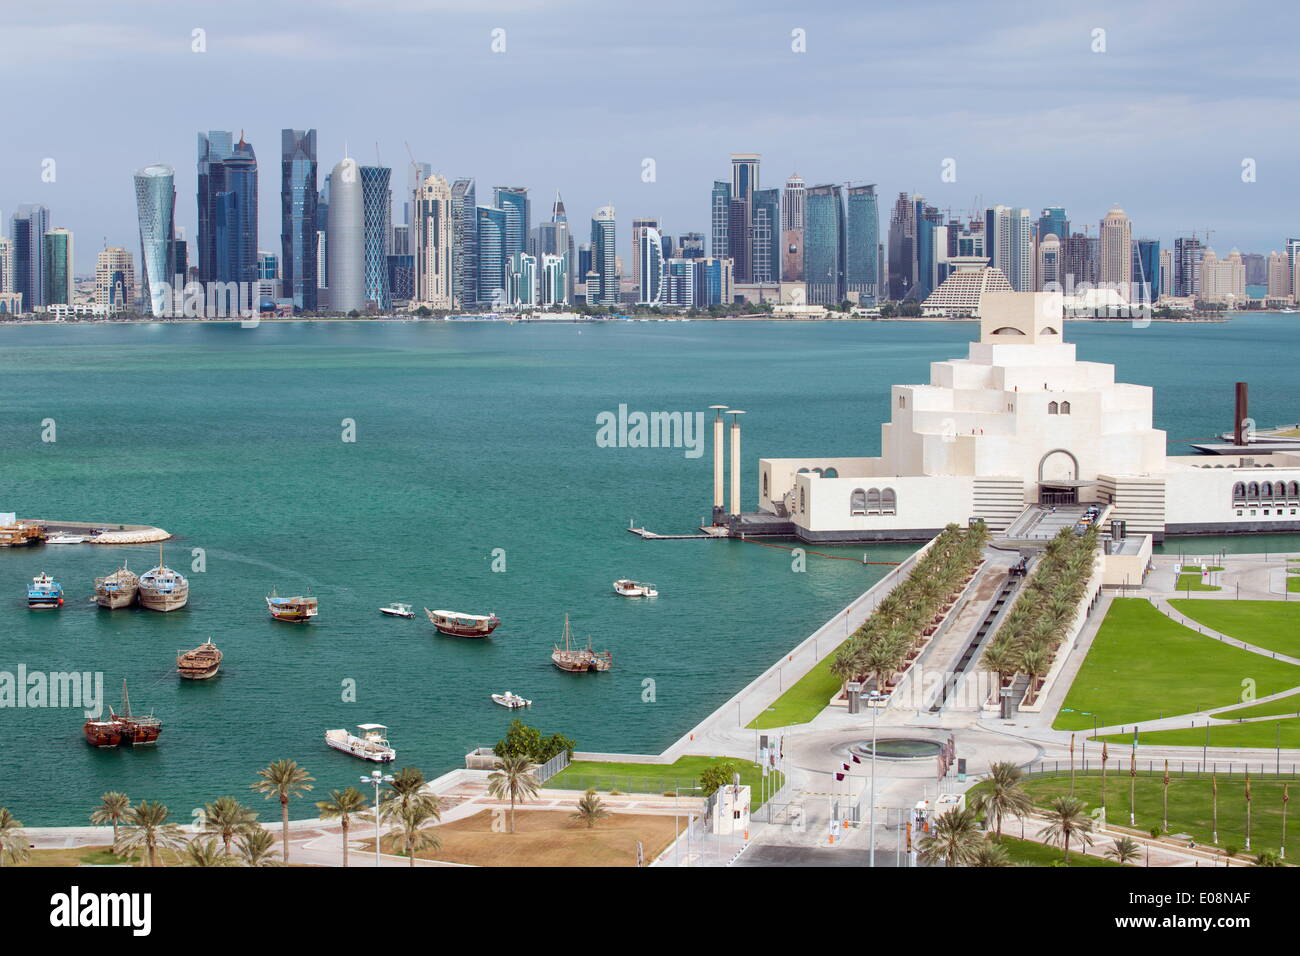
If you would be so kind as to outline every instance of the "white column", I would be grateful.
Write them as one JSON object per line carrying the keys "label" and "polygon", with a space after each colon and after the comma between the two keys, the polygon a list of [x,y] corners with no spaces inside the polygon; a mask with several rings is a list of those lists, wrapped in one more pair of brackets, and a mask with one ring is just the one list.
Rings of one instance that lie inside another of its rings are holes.
{"label": "white column", "polygon": [[711,409],[715,410],[715,418],[713,429],[714,460],[713,465],[713,506],[715,513],[723,508],[725,503],[724,494],[724,427],[722,417],[722,411],[728,407],[724,405],[711,405]]}
{"label": "white column", "polygon": [[731,456],[731,503],[730,514],[739,516],[741,508],[741,482],[740,478],[741,456],[740,444],[741,438],[741,432],[739,418],[745,412],[737,410],[731,410],[726,414],[737,416],[732,419],[730,444]]}

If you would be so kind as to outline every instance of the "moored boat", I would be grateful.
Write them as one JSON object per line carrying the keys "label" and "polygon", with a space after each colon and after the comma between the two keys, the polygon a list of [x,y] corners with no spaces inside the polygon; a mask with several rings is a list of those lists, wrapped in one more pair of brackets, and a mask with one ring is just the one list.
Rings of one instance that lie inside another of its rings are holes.
{"label": "moored boat", "polygon": [[314,597],[297,596],[291,597],[279,597],[274,590],[265,599],[270,616],[277,620],[295,623],[305,623],[318,615],[318,599]]}
{"label": "moored boat", "polygon": [[128,569],[124,563],[122,567],[104,577],[95,579],[95,597],[98,605],[108,609],[115,609],[128,606],[134,602],[137,596],[140,578]]}
{"label": "moored boat", "polygon": [[165,566],[163,548],[160,543],[160,564],[139,577],[137,595],[140,605],[151,610],[167,612],[184,607],[188,601],[188,580],[181,574]]}
{"label": "moored boat", "polygon": [[389,616],[410,619],[415,617],[411,604],[397,603],[388,606],[379,608],[380,613]]}
{"label": "moored boat", "polygon": [[652,584],[625,579],[613,581],[613,589],[620,595],[628,597],[658,597],[658,592]]}
{"label": "moored boat", "polygon": [[64,604],[63,591],[61,584],[43,572],[34,578],[27,592],[28,607],[32,609],[57,609]]}
{"label": "moored boat", "polygon": [[443,610],[431,610],[424,608],[425,612],[432,625],[441,633],[452,636],[480,638],[489,636],[501,623],[495,614],[479,615]]}
{"label": "moored boat", "polygon": [[177,652],[177,670],[180,677],[193,680],[201,680],[210,678],[216,675],[223,659],[223,654],[210,639],[198,647],[190,650]]}
{"label": "moored boat", "polygon": [[396,752],[389,744],[386,735],[387,727],[379,724],[363,724],[356,727],[363,735],[358,736],[343,729],[334,729],[325,731],[325,742],[332,748],[359,758],[375,762],[393,762],[396,757]]}
{"label": "moored boat", "polygon": [[154,716],[135,716],[131,714],[127,685],[124,679],[123,684],[123,713],[118,714],[110,706],[108,718],[95,718],[87,720],[83,726],[83,734],[87,742],[96,747],[108,747],[124,745],[142,745],[155,743],[162,732],[162,721]]}
{"label": "moored boat", "polygon": [[63,533],[46,536],[45,543],[50,545],[59,544],[83,544],[88,542],[92,539],[87,535],[80,535]]}
{"label": "moored boat", "polygon": [[562,671],[574,673],[608,671],[612,666],[612,655],[610,651],[595,652],[592,648],[589,636],[586,648],[575,647],[572,643],[569,617],[566,613],[563,638],[564,646],[555,645],[551,657],[553,664]]}
{"label": "moored boat", "polygon": [[532,701],[516,695],[507,690],[504,694],[491,694],[491,699],[496,703],[509,709],[516,709],[531,706]]}

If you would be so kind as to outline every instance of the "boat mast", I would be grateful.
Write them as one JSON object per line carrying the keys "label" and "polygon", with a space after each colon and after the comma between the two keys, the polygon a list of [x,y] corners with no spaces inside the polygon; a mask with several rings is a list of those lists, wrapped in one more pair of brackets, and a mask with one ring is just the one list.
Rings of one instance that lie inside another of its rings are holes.
{"label": "boat mast", "polygon": [[129,717],[131,716],[127,686],[127,682],[125,678],[123,680],[123,698],[124,716]]}

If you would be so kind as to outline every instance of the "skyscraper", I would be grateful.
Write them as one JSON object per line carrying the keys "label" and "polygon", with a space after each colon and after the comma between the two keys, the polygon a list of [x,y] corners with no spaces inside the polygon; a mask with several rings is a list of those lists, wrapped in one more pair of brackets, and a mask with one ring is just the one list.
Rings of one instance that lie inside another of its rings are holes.
{"label": "skyscraper", "polygon": [[1034,266],[1032,229],[1029,210],[999,205],[986,210],[985,219],[986,253],[990,258],[990,265],[1000,270],[1006,277],[1015,291],[1032,291]]}
{"label": "skyscraper", "polygon": [[783,281],[803,281],[803,243],[804,237],[806,188],[804,180],[797,174],[793,174],[787,179],[782,205],[782,221],[780,274]]}
{"label": "skyscraper", "polygon": [[478,291],[478,255],[476,197],[475,180],[471,178],[459,178],[451,186],[452,207],[451,212],[453,229],[452,245],[453,294],[456,305],[463,308],[473,307],[479,300]]}
{"label": "skyscraper", "polygon": [[258,192],[257,183],[257,161],[252,145],[246,142],[242,135],[238,143],[232,143],[232,134],[227,131],[212,131],[198,134],[198,259],[200,281],[256,283],[257,278]]}
{"label": "skyscraper", "polygon": [[633,283],[638,290],[642,290],[641,271],[642,256],[640,251],[642,236],[648,230],[653,229],[659,236],[659,219],[651,217],[632,218],[631,231],[633,259]]}
{"label": "skyscraper", "polygon": [[[591,271],[587,277],[587,304],[617,305],[619,301],[619,278],[617,266],[615,209],[611,204],[597,210],[591,222]],[[593,291],[593,277],[595,284]]]}
{"label": "skyscraper", "polygon": [[359,170],[362,190],[363,212],[364,295],[367,306],[384,312],[392,308],[387,259],[391,230],[392,193],[390,187],[392,169],[380,166],[361,166]]}
{"label": "skyscraper", "polygon": [[1049,289],[1057,291],[1062,291],[1062,247],[1059,237],[1054,233],[1049,232],[1039,237],[1037,266],[1036,289],[1042,291]]}
{"label": "skyscraper", "polygon": [[537,304],[537,257],[527,253],[515,253],[507,259],[506,293],[507,303],[512,306],[531,306]]}
{"label": "skyscraper", "polygon": [[140,271],[142,306],[145,314],[160,317],[172,313],[172,300],[168,293],[176,272],[175,231],[175,192],[173,167],[161,164],[153,164],[136,171],[134,181],[141,248]]}
{"label": "skyscraper", "polygon": [[97,256],[95,291],[95,306],[106,315],[131,309],[133,303],[135,282],[132,257],[129,251],[120,247],[109,247],[100,251]]}
{"label": "skyscraper", "polygon": [[45,277],[44,260],[44,234],[49,230],[49,210],[41,204],[25,204],[17,208],[11,219],[11,231],[13,266],[13,291],[21,296],[21,309],[25,312],[33,312],[37,307],[46,304],[44,285]]}
{"label": "skyscraper", "polygon": [[505,212],[505,257],[527,251],[527,241],[530,230],[530,204],[526,187],[494,187],[494,205]]}
{"label": "skyscraper", "polygon": [[1045,207],[1041,212],[1038,220],[1037,237],[1040,242],[1045,237],[1050,234],[1055,235],[1061,242],[1070,235],[1067,213],[1065,207]]}
{"label": "skyscraper", "polygon": [[443,175],[433,173],[422,183],[415,202],[414,249],[416,272],[416,298],[420,304],[433,309],[452,309],[455,301],[454,248],[455,214],[452,189]]}
{"label": "skyscraper", "polygon": [[714,258],[726,258],[730,256],[730,243],[729,232],[731,197],[731,185],[724,181],[714,181],[711,193],[711,240],[710,251]]}
{"label": "skyscraper", "polygon": [[1159,297],[1161,282],[1160,278],[1161,256],[1159,240],[1140,238],[1134,243],[1133,266],[1131,280],[1136,286],[1137,295],[1144,301],[1153,302]]}
{"label": "skyscraper", "polygon": [[570,295],[570,285],[568,276],[570,257],[566,255],[546,254],[542,256],[540,280],[540,304],[545,305],[556,305],[568,303]]}
{"label": "skyscraper", "polygon": [[916,281],[916,229],[915,204],[905,193],[899,192],[892,209],[888,235],[888,299],[901,302],[911,291]]}
{"label": "skyscraper", "polygon": [[1200,269],[1203,253],[1201,242],[1194,236],[1189,238],[1181,237],[1175,239],[1174,258],[1173,297],[1196,297],[1200,291]]}
{"label": "skyscraper", "polygon": [[478,206],[477,210],[477,246],[478,261],[477,292],[479,304],[491,304],[495,307],[503,302],[505,294],[505,275],[508,256],[505,252],[505,240],[507,224],[505,211],[498,208]]}
{"label": "skyscraper", "polygon": [[845,257],[845,292],[851,294],[856,292],[859,304],[872,304],[879,294],[878,256],[879,238],[879,224],[877,200],[874,185],[848,187],[847,198]]}
{"label": "skyscraper", "polygon": [[764,284],[775,284],[781,281],[781,259],[782,239],[780,198],[780,189],[773,188],[753,191],[751,200],[752,270],[751,281]]}
{"label": "skyscraper", "polygon": [[74,262],[73,233],[62,227],[47,231],[43,237],[43,264],[45,276],[44,283],[46,299],[46,305],[71,305],[73,301],[74,281]]}
{"label": "skyscraper", "polygon": [[662,251],[662,237],[653,225],[643,226],[637,237],[634,253],[639,278],[637,283],[639,303],[652,306],[660,305],[663,293],[664,259]]}
{"label": "skyscraper", "polygon": [[1102,283],[1118,284],[1122,287],[1121,294],[1126,297],[1132,281],[1132,261],[1131,222],[1120,207],[1114,206],[1101,221],[1099,228],[1099,278]]}
{"label": "skyscraper", "polygon": [[1267,298],[1272,299],[1287,299],[1292,295],[1290,266],[1285,254],[1273,250],[1269,255],[1267,261]]}
{"label": "skyscraper", "polygon": [[730,253],[734,263],[735,281],[739,283],[753,282],[754,269],[753,216],[753,195],[760,187],[759,173],[761,156],[757,154],[736,153],[731,156],[732,173],[731,196],[731,209],[729,219]]}
{"label": "skyscraper", "polygon": [[282,129],[281,233],[282,295],[292,300],[294,309],[313,313],[317,308],[317,223],[318,177],[316,143],[316,130]]}
{"label": "skyscraper", "polygon": [[332,170],[329,177],[329,197],[327,230],[329,306],[331,310],[344,313],[365,310],[367,305],[364,213],[365,201],[360,167],[354,159],[344,157]]}
{"label": "skyscraper", "polygon": [[845,297],[845,216],[841,187],[837,185],[820,185],[807,189],[805,208],[805,246],[804,269],[808,305],[838,305]]}

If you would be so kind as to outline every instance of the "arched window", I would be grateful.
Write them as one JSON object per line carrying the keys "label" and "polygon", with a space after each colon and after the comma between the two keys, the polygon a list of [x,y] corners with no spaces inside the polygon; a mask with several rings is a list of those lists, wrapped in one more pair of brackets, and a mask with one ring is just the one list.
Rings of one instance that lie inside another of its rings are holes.
{"label": "arched window", "polygon": [[1060,406],[1060,414],[1065,415],[1071,414],[1071,406],[1069,401],[1063,401]]}
{"label": "arched window", "polygon": [[895,489],[889,488],[884,488],[882,494],[882,510],[884,514],[889,515],[896,514],[897,508],[897,501]]}
{"label": "arched window", "polygon": [[1046,326],[1041,329],[1039,334],[1047,334],[1054,335],[1059,334],[1058,330],[1050,326]]}
{"label": "arched window", "polygon": [[799,509],[801,514],[806,513],[806,502],[805,487],[800,485],[799,494],[799,499],[800,505]]}
{"label": "arched window", "polygon": [[1261,497],[1266,498],[1273,498],[1273,484],[1269,481],[1262,482],[1261,491]]}
{"label": "arched window", "polygon": [[1024,331],[1011,327],[1001,327],[994,330],[992,334],[997,335],[1014,335],[1021,336],[1025,335]]}
{"label": "arched window", "polygon": [[828,478],[839,478],[837,470],[833,467],[827,467],[823,473],[823,477]]}
{"label": "arched window", "polygon": [[806,474],[809,470],[805,467],[798,468],[797,474]]}
{"label": "arched window", "polygon": [[877,488],[870,488],[867,493],[867,510],[869,514],[879,514],[881,510],[881,491]]}
{"label": "arched window", "polygon": [[1048,406],[1048,415],[1055,415],[1059,414],[1060,407],[1056,401],[1051,401]]}
{"label": "arched window", "polygon": [[1300,498],[1300,482],[1292,481],[1289,485],[1287,497],[1292,498]]}
{"label": "arched window", "polygon": [[819,477],[821,477],[823,473],[822,469],[818,467],[811,468],[811,472]]}
{"label": "arched window", "polygon": [[1252,499],[1258,499],[1260,495],[1260,488],[1258,482],[1251,482],[1248,487],[1248,497]]}
{"label": "arched window", "polygon": [[762,478],[762,495],[765,499],[769,497],[769,476],[767,472],[764,472]]}
{"label": "arched window", "polygon": [[1246,485],[1242,482],[1238,482],[1234,484],[1232,491],[1232,496],[1234,500],[1241,500],[1245,498],[1246,494]]}
{"label": "arched window", "polygon": [[862,489],[856,489],[851,492],[850,501],[850,512],[852,516],[865,515],[867,512],[867,493]]}

